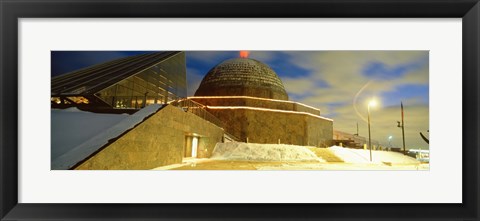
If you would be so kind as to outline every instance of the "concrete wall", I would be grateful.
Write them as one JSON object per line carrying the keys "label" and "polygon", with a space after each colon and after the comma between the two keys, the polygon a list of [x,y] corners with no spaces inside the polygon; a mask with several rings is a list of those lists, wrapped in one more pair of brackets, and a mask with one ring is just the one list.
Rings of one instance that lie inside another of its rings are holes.
{"label": "concrete wall", "polygon": [[260,87],[247,87],[235,85],[230,85],[232,86],[228,86],[209,88],[211,87],[203,88],[201,87],[196,91],[195,96],[249,96],[265,98],[272,99],[284,100],[288,100],[288,96],[285,91],[279,91],[272,88],[265,88],[264,86]]}
{"label": "concrete wall", "polygon": [[333,121],[307,116],[306,119],[306,123],[307,135],[308,139],[306,145],[311,146],[324,147],[328,147],[333,145]]}
{"label": "concrete wall", "polygon": [[135,169],[150,169],[170,164],[181,163],[183,158],[186,154],[186,147],[189,135],[199,136],[198,157],[209,157],[216,143],[222,141],[224,133],[222,129],[207,121],[191,113],[187,113],[176,107],[168,105],[134,128],[90,158],[74,169],[85,169],[96,170],[111,169],[122,170],[126,169],[130,170]]}
{"label": "concrete wall", "polygon": [[205,97],[200,98],[198,97],[194,97],[188,98],[204,105],[213,106],[243,106],[264,108],[281,110],[296,111],[305,112],[310,113],[316,115],[320,115],[320,110],[315,108],[310,107],[299,103],[289,101],[275,100],[264,99],[252,97],[245,97],[242,96],[238,97],[229,97],[225,98],[217,97],[213,97],[209,98]]}
{"label": "concrete wall", "polygon": [[270,111],[265,111],[246,109],[208,109],[208,111],[223,121],[228,122],[224,130],[241,139],[241,141],[246,142],[248,137],[248,142],[255,143],[278,143],[280,138],[280,143],[288,144],[305,145],[323,147],[332,145],[333,129],[333,122],[328,120],[306,114],[298,113],[290,113]]}

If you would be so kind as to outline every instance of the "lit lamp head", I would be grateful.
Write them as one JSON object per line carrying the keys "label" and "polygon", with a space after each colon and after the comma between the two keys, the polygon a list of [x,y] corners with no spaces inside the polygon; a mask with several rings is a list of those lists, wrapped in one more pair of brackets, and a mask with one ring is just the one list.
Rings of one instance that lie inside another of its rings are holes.
{"label": "lit lamp head", "polygon": [[389,136],[388,138],[390,141],[393,137],[394,136]]}
{"label": "lit lamp head", "polygon": [[377,104],[376,100],[371,100],[368,104],[369,107],[375,107]]}

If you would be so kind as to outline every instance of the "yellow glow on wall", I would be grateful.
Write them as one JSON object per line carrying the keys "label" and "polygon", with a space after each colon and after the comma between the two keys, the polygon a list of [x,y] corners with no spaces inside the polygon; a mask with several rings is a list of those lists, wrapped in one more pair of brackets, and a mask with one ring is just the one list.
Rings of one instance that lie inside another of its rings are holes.
{"label": "yellow glow on wall", "polygon": [[86,98],[82,96],[74,96],[70,97],[66,97],[70,100],[78,104],[89,104],[89,100]]}
{"label": "yellow glow on wall", "polygon": [[308,115],[314,117],[330,121],[334,122],[333,121],[333,119],[331,119],[320,116],[305,112],[289,111],[285,110],[281,110],[262,108],[253,107],[237,106],[205,106],[209,109],[234,109],[253,110],[261,111],[274,112],[280,113],[299,114]]}
{"label": "yellow glow on wall", "polygon": [[320,109],[304,104],[292,101],[279,100],[275,99],[261,98],[257,97],[245,96],[195,96],[193,97],[188,97],[188,99],[227,99],[244,98],[256,100],[262,100],[279,102],[296,104],[302,106],[313,109],[319,111],[320,111]]}
{"label": "yellow glow on wall", "polygon": [[57,104],[60,104],[61,103],[61,99],[58,97],[53,97],[52,96],[51,101]]}

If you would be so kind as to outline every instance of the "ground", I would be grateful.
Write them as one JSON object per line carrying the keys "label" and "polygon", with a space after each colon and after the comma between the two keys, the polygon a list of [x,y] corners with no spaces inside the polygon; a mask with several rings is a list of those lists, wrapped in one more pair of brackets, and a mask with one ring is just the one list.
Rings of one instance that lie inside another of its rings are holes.
{"label": "ground", "polygon": [[393,165],[373,163],[352,163],[330,162],[270,162],[248,161],[232,161],[222,160],[200,159],[186,158],[182,164],[178,164],[155,168],[155,170],[429,170],[429,164],[420,164],[416,165],[412,164],[403,164]]}
{"label": "ground", "polygon": [[200,159],[194,158],[184,158],[182,163],[155,168],[155,170],[368,170],[429,170],[429,164],[421,163],[414,158],[396,152],[380,151],[372,151],[361,149],[354,149],[335,146],[324,148],[309,147],[289,145],[273,144],[262,144],[240,143],[229,143],[217,144],[212,157]]}

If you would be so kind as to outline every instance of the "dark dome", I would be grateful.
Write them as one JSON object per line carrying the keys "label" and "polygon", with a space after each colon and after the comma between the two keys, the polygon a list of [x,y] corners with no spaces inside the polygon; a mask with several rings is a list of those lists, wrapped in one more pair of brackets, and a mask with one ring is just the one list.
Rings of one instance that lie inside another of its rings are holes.
{"label": "dark dome", "polygon": [[254,59],[244,58],[235,58],[224,61],[210,70],[203,79],[194,96],[248,96],[284,100],[288,100],[288,96],[285,90],[282,82],[275,72],[267,65]]}

